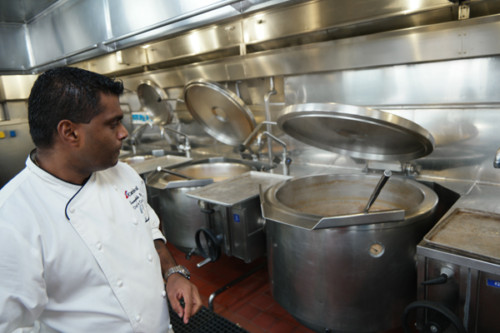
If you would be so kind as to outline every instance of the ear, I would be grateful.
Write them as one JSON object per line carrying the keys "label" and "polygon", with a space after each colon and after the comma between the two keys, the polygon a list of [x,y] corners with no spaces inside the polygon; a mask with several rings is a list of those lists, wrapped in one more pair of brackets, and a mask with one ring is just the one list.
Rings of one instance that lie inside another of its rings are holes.
{"label": "ear", "polygon": [[59,138],[64,142],[71,145],[78,145],[80,141],[80,138],[78,132],[78,128],[77,124],[72,122],[72,121],[65,119],[66,120],[62,120],[58,123],[57,130]]}

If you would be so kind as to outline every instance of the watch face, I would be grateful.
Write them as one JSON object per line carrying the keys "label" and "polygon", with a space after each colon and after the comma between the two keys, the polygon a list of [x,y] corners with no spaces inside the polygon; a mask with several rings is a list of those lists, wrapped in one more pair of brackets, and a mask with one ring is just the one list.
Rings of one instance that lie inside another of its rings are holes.
{"label": "watch face", "polygon": [[186,269],[188,268],[182,267],[181,266],[180,273],[181,271],[184,276],[185,274],[185,277],[189,279],[190,277],[190,272]]}

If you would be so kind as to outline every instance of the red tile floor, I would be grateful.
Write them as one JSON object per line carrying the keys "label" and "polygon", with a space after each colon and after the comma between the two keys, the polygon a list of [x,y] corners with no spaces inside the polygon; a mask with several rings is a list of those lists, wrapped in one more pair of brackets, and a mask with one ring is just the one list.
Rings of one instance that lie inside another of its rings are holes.
{"label": "red tile floor", "polygon": [[[251,333],[307,333],[314,332],[299,323],[278,304],[271,296],[267,267],[264,267],[235,285],[216,296],[213,303],[214,312],[237,324]],[[199,268],[195,265],[204,259],[199,256],[193,255],[190,260],[185,259],[185,254],[170,244],[168,244],[169,249],[178,263],[187,267],[191,273],[191,280],[198,288],[204,305],[208,307],[208,299],[212,293],[256,267],[265,263],[263,258],[252,263],[248,264],[239,259],[222,255],[217,261],[205,265]]]}
{"label": "red tile floor", "polygon": [[[264,267],[240,282],[216,296],[213,303],[213,311],[252,333],[313,333],[313,331],[302,325],[283,309],[272,297],[270,289],[267,268],[264,264]],[[189,261],[185,258],[185,254],[168,243],[169,248],[177,262],[187,267],[191,273],[191,281],[198,287],[204,305],[208,307],[208,298],[212,293],[256,267],[265,263],[265,258],[248,264],[239,259],[222,255],[219,260],[205,265],[199,268],[195,265],[204,259],[194,254]],[[386,333],[400,333],[399,330]]]}

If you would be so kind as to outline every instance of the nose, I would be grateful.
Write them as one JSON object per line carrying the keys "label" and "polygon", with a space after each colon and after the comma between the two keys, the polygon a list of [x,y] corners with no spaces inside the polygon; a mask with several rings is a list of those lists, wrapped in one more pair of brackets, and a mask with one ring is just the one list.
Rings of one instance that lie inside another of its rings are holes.
{"label": "nose", "polygon": [[127,138],[129,134],[127,130],[124,125],[120,123],[119,129],[118,132],[118,139],[121,141]]}

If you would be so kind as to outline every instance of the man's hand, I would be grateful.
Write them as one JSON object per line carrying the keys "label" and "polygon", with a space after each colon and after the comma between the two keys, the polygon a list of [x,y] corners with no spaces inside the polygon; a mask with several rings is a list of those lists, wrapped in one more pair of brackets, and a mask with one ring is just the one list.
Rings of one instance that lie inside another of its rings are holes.
{"label": "man's hand", "polygon": [[[172,274],[167,281],[166,287],[168,298],[173,310],[182,318],[184,323],[187,324],[190,317],[198,311],[202,305],[202,302],[197,287],[180,274]],[[184,306],[183,308],[180,302],[182,298],[184,302]]]}
{"label": "man's hand", "polygon": [[[187,324],[190,317],[198,311],[202,305],[202,302],[197,287],[180,274],[174,273],[166,280],[166,289],[169,300],[173,310],[182,318],[184,323]],[[160,258],[160,262],[162,270],[162,274],[166,273],[170,267],[176,266],[176,263],[170,252],[167,248],[165,243],[161,240],[155,240],[154,243]],[[184,309],[180,303],[180,299],[184,299]]]}

